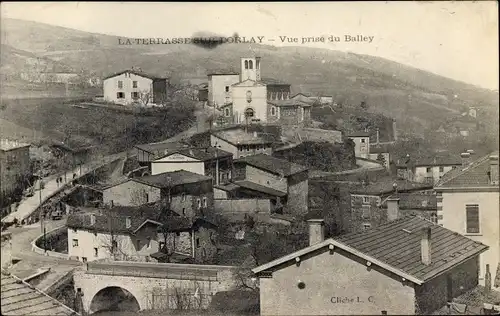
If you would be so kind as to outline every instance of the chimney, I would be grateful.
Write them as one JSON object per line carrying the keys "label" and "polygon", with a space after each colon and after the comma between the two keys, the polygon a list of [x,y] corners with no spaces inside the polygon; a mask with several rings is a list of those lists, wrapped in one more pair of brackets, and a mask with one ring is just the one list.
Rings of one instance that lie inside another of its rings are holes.
{"label": "chimney", "polygon": [[390,197],[387,201],[387,220],[390,221],[396,220],[399,216],[399,205],[400,199],[396,197]]}
{"label": "chimney", "polygon": [[431,227],[427,227],[422,229],[421,248],[421,257],[422,263],[426,265],[430,265],[431,263]]}
{"label": "chimney", "polygon": [[498,185],[499,183],[499,159],[498,155],[492,155],[489,157],[490,165],[489,177],[490,179],[490,184],[494,185]]}
{"label": "chimney", "polygon": [[492,279],[490,269],[490,265],[488,264],[486,264],[485,280],[485,289],[487,292],[491,291],[492,285]]}
{"label": "chimney", "polygon": [[324,241],[325,232],[324,231],[324,220],[322,219],[310,219],[308,220],[307,220],[309,227],[309,244],[310,246],[321,242]]}
{"label": "chimney", "polygon": [[467,167],[469,165],[470,161],[470,153],[466,152],[462,152],[464,153],[461,153],[462,165],[463,168]]}

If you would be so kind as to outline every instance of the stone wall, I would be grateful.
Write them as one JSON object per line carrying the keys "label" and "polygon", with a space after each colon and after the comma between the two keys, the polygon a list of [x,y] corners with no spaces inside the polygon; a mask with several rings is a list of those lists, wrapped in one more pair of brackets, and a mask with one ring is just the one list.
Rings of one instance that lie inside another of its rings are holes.
{"label": "stone wall", "polygon": [[269,199],[235,199],[223,200],[219,199],[214,201],[214,208],[215,212],[223,215],[226,214],[236,213],[241,214],[265,213],[271,213],[271,203]]}

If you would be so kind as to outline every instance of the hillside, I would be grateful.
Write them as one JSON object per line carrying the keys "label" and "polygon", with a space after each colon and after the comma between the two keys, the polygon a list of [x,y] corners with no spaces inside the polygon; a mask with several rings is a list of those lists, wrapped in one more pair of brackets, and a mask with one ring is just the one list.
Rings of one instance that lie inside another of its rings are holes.
{"label": "hillside", "polygon": [[262,76],[274,78],[290,83],[294,92],[309,92],[315,94],[332,95],[337,103],[357,105],[363,102],[369,105],[367,111],[398,119],[398,126],[404,127],[406,132],[419,135],[453,115],[463,112],[467,106],[476,106],[487,120],[486,124],[498,126],[498,92],[480,88],[377,57],[306,47],[287,47],[279,48],[271,46],[239,44],[225,44],[212,49],[206,49],[193,45],[142,45],[118,46],[118,37],[90,33],[32,22],[8,19],[3,19],[2,24],[2,43],[10,45],[15,48],[33,52],[72,67],[94,72],[103,75],[134,66],[141,67],[143,71],[158,75],[168,74],[174,77],[199,77],[216,70],[234,70],[238,68],[240,56],[257,55],[262,56]]}

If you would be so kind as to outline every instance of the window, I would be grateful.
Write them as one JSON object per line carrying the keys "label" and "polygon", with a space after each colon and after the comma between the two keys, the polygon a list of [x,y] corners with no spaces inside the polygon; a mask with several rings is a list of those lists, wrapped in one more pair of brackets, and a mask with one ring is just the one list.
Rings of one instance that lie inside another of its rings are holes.
{"label": "window", "polygon": [[98,257],[98,248],[94,248],[94,257]]}
{"label": "window", "polygon": [[147,237],[147,248],[150,249],[151,247],[151,237]]}
{"label": "window", "polygon": [[431,221],[435,224],[439,223],[438,222],[438,217],[436,213],[432,213],[430,217]]}
{"label": "window", "polygon": [[365,143],[365,139],[363,137],[361,140],[361,143]]}
{"label": "window", "polygon": [[73,228],[73,233],[77,233],[77,229],[75,228]]}
{"label": "window", "polygon": [[362,216],[364,219],[370,219],[371,217],[371,209],[370,205],[363,205],[362,208],[363,213]]}
{"label": "window", "polygon": [[176,232],[176,236],[179,237],[180,236],[180,232]]}
{"label": "window", "polygon": [[141,249],[141,241],[142,240],[138,239],[136,241],[136,247],[137,249]]}
{"label": "window", "polygon": [[259,69],[260,67],[260,60],[256,60],[256,69]]}
{"label": "window", "polygon": [[425,177],[425,182],[428,183],[433,183],[433,177],[431,176],[429,177]]}
{"label": "window", "polygon": [[228,108],[227,108],[223,111],[225,111],[225,116],[228,117],[230,116],[230,112]]}
{"label": "window", "polygon": [[432,168],[431,167],[427,167],[426,170],[427,173],[431,173],[432,172]]}
{"label": "window", "polygon": [[276,115],[276,107],[272,106],[274,107],[271,107],[271,115],[274,116]]}
{"label": "window", "polygon": [[225,86],[225,92],[229,92],[229,86]]}
{"label": "window", "polygon": [[158,245],[158,250],[160,251],[164,248],[165,244],[165,242],[160,241]]}
{"label": "window", "polygon": [[137,88],[138,87],[137,82],[138,81],[133,81],[133,88]]}
{"label": "window", "polygon": [[123,88],[123,81],[118,81],[118,88],[121,89]]}
{"label": "window", "polygon": [[475,234],[480,233],[479,218],[479,206],[477,205],[466,205],[466,232]]}
{"label": "window", "polygon": [[118,92],[117,94],[117,98],[120,99],[121,99],[125,98],[125,94],[122,92]]}
{"label": "window", "polygon": [[364,198],[363,196],[363,203],[365,204],[369,204],[370,200],[369,202],[369,197],[365,196]]}
{"label": "window", "polygon": [[442,166],[439,167],[439,172],[444,172],[444,167]]}
{"label": "window", "polygon": [[132,99],[138,99],[139,97],[139,93],[137,92],[132,92],[131,95]]}
{"label": "window", "polygon": [[118,249],[118,244],[116,240],[113,240],[112,243],[112,252],[116,251],[117,247]]}
{"label": "window", "polygon": [[363,226],[363,230],[367,230],[367,229],[371,228],[371,224],[369,223],[364,223]]}
{"label": "window", "polygon": [[245,69],[248,69],[248,60],[246,60],[245,59],[244,64]]}
{"label": "window", "polygon": [[197,248],[200,247],[200,242],[199,238],[196,238],[196,246]]}
{"label": "window", "polygon": [[83,264],[84,263],[88,262],[87,261],[87,257],[82,257]]}
{"label": "window", "polygon": [[181,200],[183,203],[186,199],[185,193],[182,193],[181,196]]}
{"label": "window", "polygon": [[72,241],[73,247],[78,247],[78,239],[73,239]]}
{"label": "window", "polygon": [[203,207],[205,207],[206,209],[207,205],[207,198],[205,197],[203,197]]}
{"label": "window", "polygon": [[94,236],[97,236],[97,232],[94,232]]}
{"label": "window", "polygon": [[249,65],[249,69],[253,69],[253,62],[251,59],[248,63]]}
{"label": "window", "polygon": [[201,200],[199,199],[197,199],[197,203],[198,209],[201,208]]}

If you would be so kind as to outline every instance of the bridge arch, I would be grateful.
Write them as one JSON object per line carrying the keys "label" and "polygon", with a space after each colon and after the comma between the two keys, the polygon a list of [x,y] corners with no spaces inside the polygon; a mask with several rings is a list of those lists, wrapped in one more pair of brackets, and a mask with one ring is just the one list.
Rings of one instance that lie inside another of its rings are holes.
{"label": "bridge arch", "polygon": [[88,309],[89,314],[104,310],[121,311],[127,311],[138,312],[141,308],[139,301],[131,292],[123,287],[119,286],[106,286],[98,291],[91,299]]}

